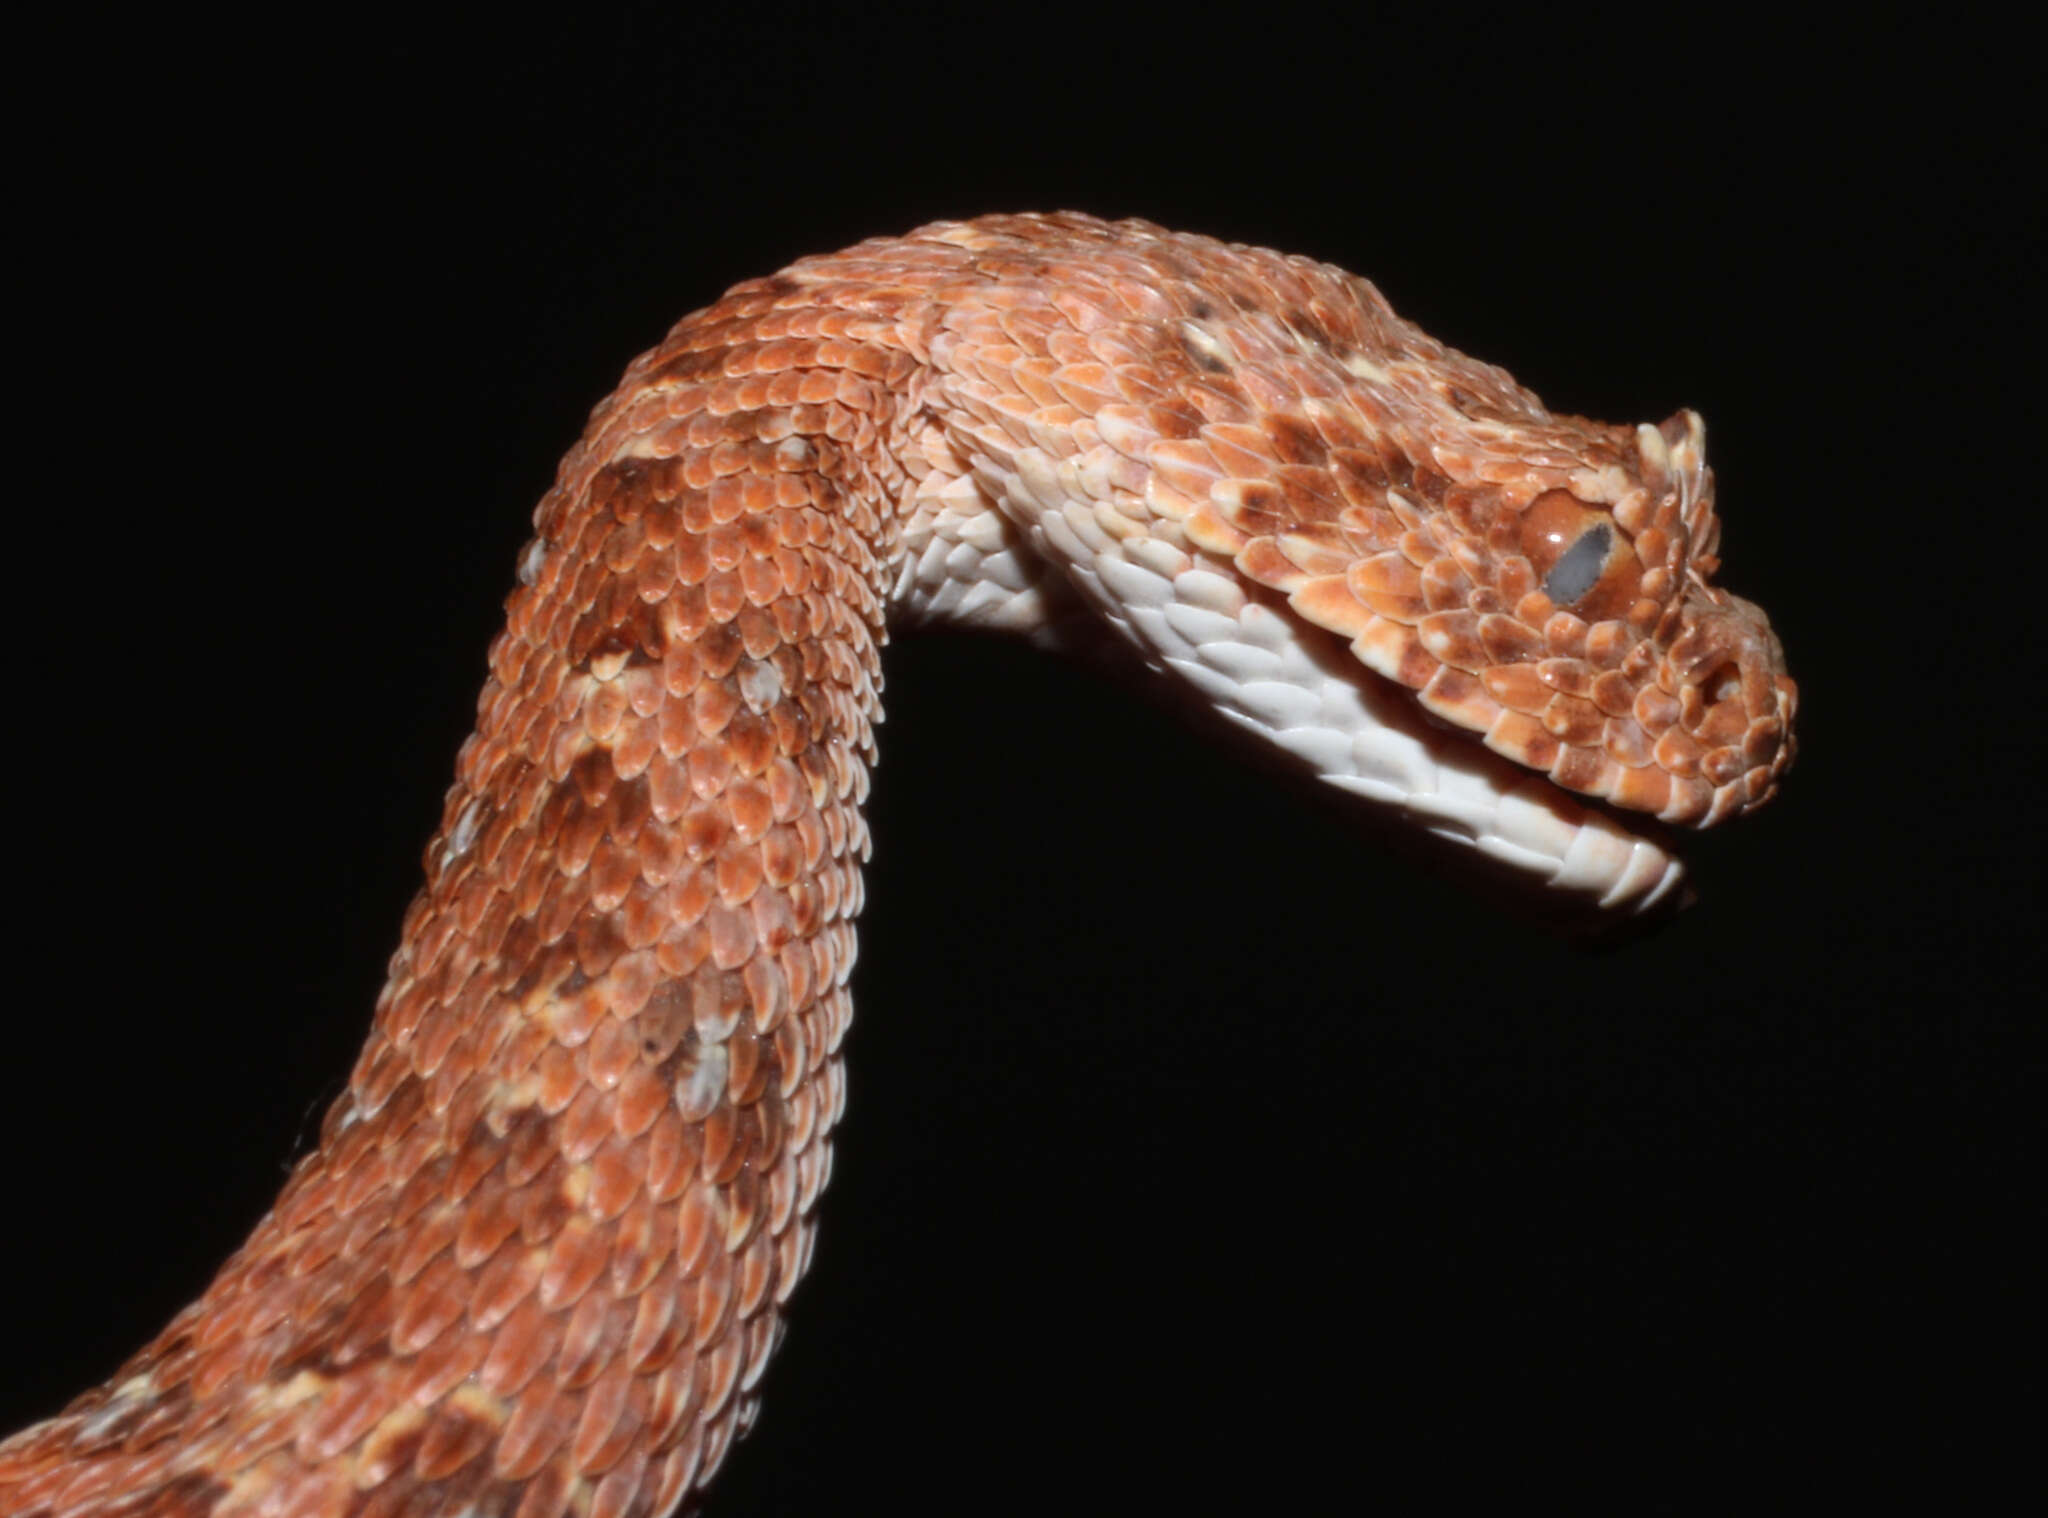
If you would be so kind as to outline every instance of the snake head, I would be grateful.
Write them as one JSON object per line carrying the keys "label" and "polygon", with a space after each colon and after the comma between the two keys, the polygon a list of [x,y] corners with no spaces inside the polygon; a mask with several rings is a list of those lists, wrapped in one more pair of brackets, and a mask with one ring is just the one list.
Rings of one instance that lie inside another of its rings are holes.
{"label": "snake head", "polygon": [[1568,791],[1675,825],[1707,827],[1769,801],[1793,757],[1797,694],[1778,641],[1758,607],[1713,585],[1719,534],[1701,419],[1690,410],[1633,430],[1550,413],[1502,372],[1439,348],[1427,358],[1458,381],[1411,384],[1388,365],[1375,370],[1369,396],[1353,391],[1344,412],[1371,416],[1375,427],[1348,435],[1335,407],[1319,417],[1334,489],[1321,492],[1321,522],[1289,508],[1303,499],[1259,487],[1226,488],[1215,511],[1190,518],[1190,536],[1228,552],[1242,572],[1281,592],[1305,620],[1348,637],[1359,661],[1411,690],[1425,711]]}
{"label": "snake head", "polygon": [[1764,804],[1791,763],[1796,691],[1764,615],[1714,585],[1719,534],[1700,418],[1684,410],[1657,426],[1625,427],[1554,413],[1504,370],[1449,348],[1398,316],[1370,283],[1323,264],[1130,224],[1074,223],[1083,242],[1056,259],[995,257],[1029,221],[940,230],[989,259],[988,285],[932,337],[959,464],[933,478],[968,472],[1035,554],[1068,568],[1080,590],[1200,699],[1332,784],[1508,871],[1611,914],[1636,914],[1674,896],[1684,870],[1659,826],[1706,827]]}
{"label": "snake head", "polygon": [[[1397,319],[1361,280],[1345,323],[1325,322],[1326,332],[1361,332],[1377,350],[1367,362],[1347,357],[1338,340],[1314,344],[1339,361],[1295,414],[1265,414],[1263,451],[1276,461],[1267,480],[1223,479],[1184,519],[1188,538],[1286,599],[1303,621],[1346,639],[1359,662],[1408,690],[1431,722],[1470,734],[1550,788],[1473,771],[1453,785],[1481,799],[1452,825],[1517,867],[1598,896],[1601,905],[1634,912],[1667,896],[1683,871],[1664,842],[1625,819],[1647,815],[1675,827],[1706,827],[1755,809],[1771,799],[1793,758],[1796,694],[1780,645],[1759,608],[1715,586],[1719,533],[1700,417],[1689,411],[1633,429],[1552,413],[1504,371],[1455,352]],[[1457,810],[1440,781],[1432,792],[1395,802],[1410,811]],[[1600,802],[1609,819],[1572,803],[1564,793]]]}
{"label": "snake head", "polygon": [[1705,827],[1754,809],[1772,797],[1795,752],[1791,726],[1798,697],[1779,642],[1759,607],[1714,586],[1719,533],[1700,417],[1683,410],[1656,427],[1644,425],[1610,459],[1536,493],[1506,489],[1467,520],[1484,531],[1451,536],[1445,551],[1491,581],[1472,588],[1463,611],[1429,612],[1412,624],[1420,645],[1444,667],[1420,688],[1425,707],[1482,735],[1487,745],[1572,791],[1675,824]]}

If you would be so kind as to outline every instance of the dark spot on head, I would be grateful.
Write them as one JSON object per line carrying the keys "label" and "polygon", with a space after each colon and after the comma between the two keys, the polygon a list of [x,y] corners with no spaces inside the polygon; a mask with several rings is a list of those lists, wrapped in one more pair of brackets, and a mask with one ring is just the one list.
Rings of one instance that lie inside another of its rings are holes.
{"label": "dark spot on head", "polygon": [[352,1294],[306,1320],[294,1319],[291,1323],[292,1337],[268,1375],[271,1384],[282,1385],[303,1370],[331,1379],[352,1368],[369,1366],[391,1359],[389,1336],[394,1316],[389,1274],[382,1270],[365,1280],[358,1280]]}
{"label": "dark spot on head", "polygon": [[1454,384],[1447,387],[1445,397],[1463,418],[1478,421],[1499,421],[1503,416],[1501,409],[1484,395]]}
{"label": "dark spot on head", "polygon": [[1340,481],[1353,487],[1354,492],[1370,497],[1384,491],[1390,482],[1388,476],[1377,455],[1357,449],[1339,449],[1331,457],[1331,463],[1338,473]]}
{"label": "dark spot on head", "polygon": [[657,461],[633,457],[612,460],[596,473],[589,488],[592,507],[611,513],[615,518],[619,513],[616,503],[621,497],[635,494],[646,489],[646,480]]}
{"label": "dark spot on head", "polygon": [[629,625],[632,646],[629,650],[627,663],[628,667],[662,662],[665,657],[667,639],[658,610],[654,605],[641,601],[634,606]]}
{"label": "dark spot on head", "polygon": [[744,650],[738,630],[731,622],[716,624],[705,631],[695,644],[701,668],[712,678],[724,678],[736,665]]}
{"label": "dark spot on head", "polygon": [[1268,301],[1268,292],[1263,288],[1243,279],[1231,278],[1219,282],[1214,288],[1235,311],[1245,312],[1263,309]]}
{"label": "dark spot on head", "polygon": [[1190,307],[1190,313],[1193,318],[1199,320],[1207,320],[1215,314],[1215,307],[1205,299],[1197,298]]}
{"label": "dark spot on head", "polygon": [[1446,492],[1444,507],[1451,519],[1464,534],[1482,537],[1496,521],[1497,492],[1490,487],[1461,486],[1454,486]]}
{"label": "dark spot on head", "polygon": [[1233,524],[1254,537],[1290,531],[1294,526],[1282,490],[1271,482],[1242,482],[1239,487],[1240,508],[1232,514]]}
{"label": "dark spot on head", "polygon": [[[364,1454],[380,1468],[401,1473],[400,1481],[411,1475],[410,1468],[425,1438],[425,1427],[419,1424],[406,1425],[392,1419],[391,1422],[373,1428],[365,1443]],[[387,1497],[391,1494],[387,1491],[379,1494]]]}
{"label": "dark spot on head", "polygon": [[1328,351],[1334,346],[1332,337],[1322,322],[1309,309],[1298,307],[1289,310],[1285,316],[1285,323],[1289,328],[1316,348]]}
{"label": "dark spot on head", "polygon": [[555,1157],[556,1143],[552,1122],[534,1105],[516,1108],[506,1126],[503,1180],[508,1187],[522,1187],[539,1175]]}
{"label": "dark spot on head", "polygon": [[628,655],[633,652],[633,641],[627,632],[617,627],[613,627],[598,634],[592,639],[584,656],[575,666],[574,673],[586,673],[592,661],[602,658]]}
{"label": "dark spot on head", "polygon": [[1274,445],[1277,458],[1284,464],[1322,466],[1327,460],[1327,449],[1316,429],[1303,418],[1277,413],[1266,418],[1266,430]]}
{"label": "dark spot on head", "polygon": [[638,835],[652,809],[652,787],[645,772],[627,779],[616,778],[611,799],[612,819],[609,831],[614,840],[627,843]]}
{"label": "dark spot on head", "polygon": [[708,348],[675,355],[650,372],[644,383],[683,382],[721,374],[729,351],[723,348]]}
{"label": "dark spot on head", "polygon": [[618,911],[600,913],[586,912],[579,914],[572,936],[577,965],[592,978],[606,973],[627,950],[626,938]]}
{"label": "dark spot on head", "polygon": [[1414,483],[1415,471],[1412,461],[1396,446],[1387,444],[1381,456],[1388,485],[1405,489]]}
{"label": "dark spot on head", "polygon": [[1328,474],[1320,468],[1298,465],[1286,465],[1278,470],[1276,476],[1285,504],[1286,514],[1294,525],[1317,521],[1343,503],[1331,490]]}
{"label": "dark spot on head", "polygon": [[568,1166],[557,1157],[543,1168],[543,1174],[529,1196],[519,1235],[522,1241],[530,1245],[550,1240],[560,1233],[579,1208],[566,1193]]}
{"label": "dark spot on head", "polygon": [[571,762],[570,775],[578,794],[586,807],[594,808],[600,806],[609,795],[615,778],[609,751],[601,748],[590,748],[581,753]]}

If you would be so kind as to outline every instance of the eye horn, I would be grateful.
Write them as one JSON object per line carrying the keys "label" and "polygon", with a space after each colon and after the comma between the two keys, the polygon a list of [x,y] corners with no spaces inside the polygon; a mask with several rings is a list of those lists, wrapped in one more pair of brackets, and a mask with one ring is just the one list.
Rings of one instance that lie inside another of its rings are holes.
{"label": "eye horn", "polygon": [[1522,515],[1519,546],[1539,578],[1540,588],[1553,604],[1591,623],[1623,616],[1638,596],[1643,569],[1630,544],[1607,512],[1587,506],[1565,490],[1551,490],[1536,498]]}

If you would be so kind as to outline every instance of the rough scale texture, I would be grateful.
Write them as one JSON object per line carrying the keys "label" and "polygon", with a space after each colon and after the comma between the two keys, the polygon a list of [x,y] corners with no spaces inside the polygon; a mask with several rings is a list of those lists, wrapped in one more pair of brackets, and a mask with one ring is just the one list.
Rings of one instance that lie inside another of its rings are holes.
{"label": "rough scale texture", "polygon": [[805,1270],[839,1110],[881,646],[891,612],[1056,633],[1091,602],[1142,654],[1329,778],[1558,887],[1631,911],[1677,878],[1666,854],[1557,786],[1680,823],[1713,823],[1766,801],[1790,758],[1794,692],[1762,615],[1709,586],[1717,534],[1697,417],[1636,430],[1553,416],[1502,372],[1449,351],[1395,317],[1371,286],[1330,267],[1149,227],[1060,214],[935,225],[742,284],[632,364],[543,499],[444,816],[354,1076],[270,1214],[202,1297],[104,1386],[0,1446],[0,1509],[9,1514],[662,1514],[707,1482],[750,1421],[789,1294]]}

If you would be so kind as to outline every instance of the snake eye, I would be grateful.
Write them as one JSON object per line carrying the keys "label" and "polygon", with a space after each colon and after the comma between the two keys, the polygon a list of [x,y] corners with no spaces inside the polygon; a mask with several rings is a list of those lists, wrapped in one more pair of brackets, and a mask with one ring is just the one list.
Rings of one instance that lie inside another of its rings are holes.
{"label": "snake eye", "polygon": [[1520,527],[1520,544],[1524,555],[1539,576],[1541,591],[1556,605],[1590,622],[1620,617],[1638,596],[1642,569],[1631,545],[1606,512],[1589,507],[1565,490],[1551,490],[1536,498],[1524,512]]}
{"label": "snake eye", "polygon": [[1545,577],[1542,586],[1543,592],[1559,605],[1574,604],[1596,584],[1605,566],[1611,546],[1612,529],[1603,523],[1589,528],[1567,547]]}

